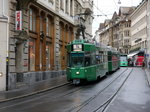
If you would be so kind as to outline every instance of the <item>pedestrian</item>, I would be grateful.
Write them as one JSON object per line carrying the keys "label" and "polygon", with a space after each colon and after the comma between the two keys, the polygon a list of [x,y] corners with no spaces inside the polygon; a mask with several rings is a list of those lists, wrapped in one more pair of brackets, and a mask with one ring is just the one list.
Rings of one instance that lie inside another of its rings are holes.
{"label": "pedestrian", "polygon": [[143,62],[143,69],[145,66],[145,62]]}
{"label": "pedestrian", "polygon": [[148,63],[149,68],[150,70],[150,59]]}

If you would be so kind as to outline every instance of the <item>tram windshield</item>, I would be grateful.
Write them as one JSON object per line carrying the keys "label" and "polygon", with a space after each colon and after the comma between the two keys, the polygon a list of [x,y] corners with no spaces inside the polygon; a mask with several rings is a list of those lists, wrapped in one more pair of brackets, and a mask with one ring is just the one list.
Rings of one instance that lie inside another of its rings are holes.
{"label": "tram windshield", "polygon": [[127,56],[121,56],[120,59],[122,61],[127,61]]}
{"label": "tram windshield", "polygon": [[70,63],[71,67],[83,67],[84,65],[83,60],[84,62],[84,54],[82,53],[72,53],[70,56]]}

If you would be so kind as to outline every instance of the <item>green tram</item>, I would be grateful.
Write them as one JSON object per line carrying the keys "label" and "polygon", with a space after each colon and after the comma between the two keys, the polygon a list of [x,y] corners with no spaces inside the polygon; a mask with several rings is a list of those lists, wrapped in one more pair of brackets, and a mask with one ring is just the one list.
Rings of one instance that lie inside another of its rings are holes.
{"label": "green tram", "polygon": [[[108,62],[108,53],[109,55],[110,61],[113,59],[110,57],[113,53],[111,54],[110,55],[107,47],[97,46],[94,44],[90,43],[85,40],[74,40],[74,41],[67,45],[67,51],[68,55],[67,56],[68,62],[67,71],[66,69],[67,79],[68,81],[72,81],[74,83],[72,84],[77,84],[81,83],[81,82],[86,80],[87,81],[94,81],[101,77],[105,76],[109,71],[109,70],[112,71],[120,66],[119,65],[119,64],[113,68],[113,63],[115,62]],[[111,66],[111,70],[109,67]],[[112,64],[112,67],[111,65],[109,64]]]}
{"label": "green tram", "polygon": [[128,61],[127,54],[120,54],[120,66],[124,67],[128,66]]}
{"label": "green tram", "polygon": [[110,73],[114,71],[115,71],[120,68],[120,55],[118,51],[116,49],[109,47],[108,50],[108,72]]}

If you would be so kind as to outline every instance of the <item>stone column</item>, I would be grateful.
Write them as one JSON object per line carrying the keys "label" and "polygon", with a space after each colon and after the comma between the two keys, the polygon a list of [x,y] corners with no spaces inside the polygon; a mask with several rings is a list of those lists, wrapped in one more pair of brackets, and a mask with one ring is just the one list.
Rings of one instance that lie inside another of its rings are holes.
{"label": "stone column", "polygon": [[6,72],[6,61],[8,50],[8,0],[0,0],[0,47],[1,45],[0,50],[0,91],[5,91],[6,89],[6,75],[8,75]]}

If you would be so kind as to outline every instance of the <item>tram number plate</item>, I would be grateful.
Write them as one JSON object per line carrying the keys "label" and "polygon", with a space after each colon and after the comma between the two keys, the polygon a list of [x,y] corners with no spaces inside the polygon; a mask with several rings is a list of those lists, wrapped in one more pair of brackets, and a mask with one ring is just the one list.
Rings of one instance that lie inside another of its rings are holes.
{"label": "tram number plate", "polygon": [[73,84],[79,84],[80,83],[80,79],[74,79],[73,82]]}

